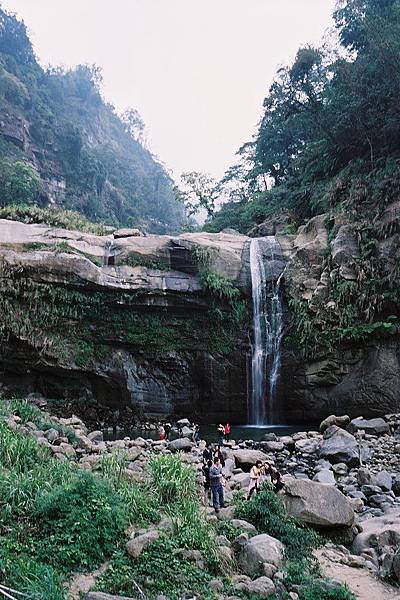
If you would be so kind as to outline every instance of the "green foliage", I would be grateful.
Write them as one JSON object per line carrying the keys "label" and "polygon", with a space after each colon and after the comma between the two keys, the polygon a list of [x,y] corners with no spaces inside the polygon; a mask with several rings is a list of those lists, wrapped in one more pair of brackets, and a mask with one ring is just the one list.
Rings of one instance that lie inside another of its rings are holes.
{"label": "green foliage", "polygon": [[13,398],[9,403],[9,408],[13,414],[18,415],[21,419],[22,423],[32,422],[37,425],[41,424],[43,418],[43,414],[41,410],[36,406],[25,399],[21,399]]}
{"label": "green foliage", "polygon": [[242,497],[236,498],[235,515],[239,518],[246,520],[254,525],[260,533],[266,533],[280,540],[286,547],[286,553],[289,558],[294,558],[309,557],[312,550],[320,545],[321,540],[318,534],[314,531],[303,526],[287,515],[281,500],[266,484],[257,495],[253,495],[249,502]]}
{"label": "green foliage", "polygon": [[170,269],[169,265],[159,260],[151,259],[138,253],[130,253],[129,255],[122,258],[118,257],[117,262],[118,265],[125,265],[133,267],[140,266],[146,267],[150,269],[154,269],[158,270],[165,271]]}
{"label": "green foliage", "polygon": [[42,540],[38,549],[38,555],[41,561],[67,571],[91,569],[112,552],[116,543],[121,537],[128,524],[127,513],[122,501],[107,483],[88,472],[77,472],[68,483],[38,497],[34,516],[39,533]]}
{"label": "green foliage", "polygon": [[331,583],[322,578],[318,563],[315,559],[309,557],[298,559],[294,558],[287,563],[285,568],[286,574],[285,582],[290,586],[296,586],[299,596],[299,600],[355,600],[355,596],[348,590],[347,586]]}
{"label": "green foliage", "polygon": [[[367,211],[370,222],[389,201],[397,200],[400,174],[399,113],[398,99],[400,87],[398,65],[400,58],[400,5],[398,0],[345,0],[339,2],[333,16],[339,37],[339,49],[325,45],[319,48],[308,46],[299,49],[293,64],[279,69],[264,101],[264,112],[254,141],[244,145],[240,152],[247,159],[244,180],[251,183],[246,198],[226,204],[206,226],[208,231],[218,231],[226,227],[233,227],[244,232],[283,208],[289,209],[303,219],[341,205],[364,217]],[[244,178],[241,172],[238,182]]]}
{"label": "green foliage", "polygon": [[[175,232],[186,220],[183,207],[175,198],[172,180],[164,166],[143,146],[143,123],[136,110],[130,109],[121,119],[113,106],[104,102],[100,93],[101,71],[96,65],[79,65],[73,69],[49,68],[45,71],[36,61],[24,23],[2,9],[0,15],[0,107],[6,122],[2,130],[10,144],[3,156],[11,163],[16,163],[15,158],[23,164],[31,162],[31,148],[35,147],[35,161],[40,179],[40,193],[33,194],[33,190],[27,188],[27,173],[19,173],[12,185],[5,185],[0,171],[0,204],[19,203],[23,202],[43,206],[53,204],[77,211],[92,221],[129,226],[141,224],[154,233]],[[23,139],[21,135],[21,122],[27,122]]]}
{"label": "green foliage", "polygon": [[97,580],[96,589],[102,590],[112,594],[128,595],[136,598],[138,591],[133,581],[140,585],[143,590],[145,581],[151,586],[147,589],[151,599],[158,594],[165,595],[172,600],[176,600],[186,593],[194,595],[200,594],[204,600],[214,600],[215,596],[209,589],[208,585],[212,576],[207,570],[201,569],[182,555],[182,551],[171,537],[164,535],[143,552],[137,560],[133,561],[121,552],[115,554],[106,572]]}
{"label": "green foliage", "polygon": [[29,163],[18,160],[13,162],[6,158],[0,159],[0,206],[3,207],[8,204],[25,205],[35,203],[40,190],[40,177],[36,171]]}
{"label": "green foliage", "polygon": [[160,502],[165,505],[171,505],[179,503],[185,500],[193,500],[197,494],[197,488],[194,471],[190,465],[185,465],[182,461],[180,455],[166,455],[164,456],[155,456],[150,459],[149,465],[152,476],[152,484],[154,492],[158,497]]}
{"label": "green foliage", "polygon": [[81,231],[87,233],[93,233],[97,235],[104,235],[109,232],[103,225],[92,223],[76,211],[68,210],[64,210],[56,208],[40,208],[36,206],[20,205],[10,204],[0,209],[0,218],[20,221],[26,223],[43,223],[50,226],[64,229]]}

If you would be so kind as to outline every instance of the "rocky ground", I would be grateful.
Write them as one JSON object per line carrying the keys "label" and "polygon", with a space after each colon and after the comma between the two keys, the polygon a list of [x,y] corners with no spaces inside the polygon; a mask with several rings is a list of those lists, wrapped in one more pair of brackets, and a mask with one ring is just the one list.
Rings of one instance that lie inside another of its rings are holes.
{"label": "rocky ground", "polygon": [[[373,576],[400,582],[400,414],[370,420],[331,416],[321,423],[320,430],[279,437],[270,433],[260,443],[249,440],[238,443],[231,441],[222,448],[225,459],[224,473],[227,481],[225,492],[226,507],[221,510],[218,518],[227,520],[238,529],[238,539],[231,544],[223,535],[218,541],[222,555],[229,559],[235,558],[242,572],[233,578],[235,590],[267,597],[282,585],[281,568],[284,550],[281,543],[265,534],[254,536],[254,528],[251,524],[235,519],[232,503],[233,491],[247,488],[249,481],[249,470],[256,460],[269,460],[284,474],[285,490],[282,498],[288,512],[304,523],[320,530],[338,543],[342,541],[346,546],[326,546],[319,558],[328,574],[335,570],[332,565],[359,570],[366,577]],[[142,438],[104,441],[102,431],[88,431],[83,422],[76,416],[66,419],[50,417],[60,428],[40,429],[32,422],[21,424],[18,416],[12,415],[7,418],[11,428],[28,433],[53,452],[54,456],[61,461],[74,460],[84,469],[95,470],[104,455],[119,451],[125,455],[125,472],[133,481],[144,482],[148,479],[147,465],[150,455],[180,453],[184,462],[193,466],[201,480],[203,441],[197,448],[187,436],[171,441],[156,441]],[[127,552],[135,558],[159,536],[160,525],[149,530],[135,530],[127,544]],[[90,592],[88,600],[101,600],[112,597]],[[73,440],[63,436],[62,427],[73,430]],[[204,507],[210,520],[218,519],[211,507]],[[189,435],[189,423],[183,420],[184,431]],[[201,556],[195,553],[189,560],[201,561]],[[297,598],[295,590],[289,590],[293,599]],[[360,598],[370,598],[356,590]]]}

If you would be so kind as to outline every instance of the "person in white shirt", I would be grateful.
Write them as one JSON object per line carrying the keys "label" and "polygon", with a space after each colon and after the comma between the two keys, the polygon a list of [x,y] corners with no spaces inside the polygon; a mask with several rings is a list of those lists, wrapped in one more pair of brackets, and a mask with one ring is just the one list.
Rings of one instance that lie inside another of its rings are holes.
{"label": "person in white shirt", "polygon": [[250,471],[250,481],[248,489],[248,494],[247,499],[250,499],[254,491],[258,492],[259,488],[259,485],[261,474],[262,461],[258,460],[253,466]]}

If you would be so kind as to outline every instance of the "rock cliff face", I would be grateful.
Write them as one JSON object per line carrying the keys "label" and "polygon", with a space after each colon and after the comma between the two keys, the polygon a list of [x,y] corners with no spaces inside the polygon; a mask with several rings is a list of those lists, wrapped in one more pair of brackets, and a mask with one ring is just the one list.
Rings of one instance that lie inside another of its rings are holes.
{"label": "rock cliff face", "polygon": [[292,421],[314,421],[330,413],[372,416],[398,411],[400,404],[399,274],[397,265],[400,257],[399,228],[400,204],[395,203],[388,206],[382,215],[372,224],[348,221],[340,214],[332,220],[326,214],[315,217],[299,229],[296,236],[278,236],[288,261],[285,283],[286,300],[289,306],[288,320],[292,324],[287,331],[286,346],[281,376],[284,387],[281,400],[282,415]]}
{"label": "rock cliff face", "polygon": [[[246,421],[246,356],[248,344],[245,304],[237,297],[235,307],[225,299],[204,290],[200,282],[201,258],[206,255],[208,272],[213,273],[220,285],[239,289],[244,299],[249,287],[248,273],[242,267],[242,256],[248,239],[244,236],[232,235],[188,234],[177,237],[165,236],[137,236],[131,231],[99,236],[3,220],[0,224],[1,383],[7,391],[39,392],[50,398],[73,404],[74,410],[94,420],[107,420],[110,410],[119,412],[119,419],[126,409],[149,414],[189,414],[203,420],[228,418],[239,421]],[[241,312],[240,318],[233,315],[234,310]]]}
{"label": "rock cliff face", "polygon": [[[199,233],[176,236],[141,236],[137,230],[120,230],[104,236],[0,220],[0,357],[1,363],[0,382],[5,392],[37,392],[66,404],[91,421],[109,421],[110,410],[120,419],[134,413],[189,415],[209,423],[229,418],[233,422],[246,422],[251,330],[251,282],[249,260],[249,238],[232,232],[216,234]],[[400,410],[400,346],[396,318],[398,307],[392,294],[371,322],[366,311],[376,298],[362,300],[362,287],[365,283],[365,242],[356,227],[339,216],[331,226],[324,215],[313,218],[293,235],[277,234],[287,263],[284,277],[285,331],[277,404],[280,422],[314,422],[332,413],[370,416]],[[384,233],[374,239],[375,261],[388,292],[392,289],[384,277],[392,277],[398,263],[399,251],[396,207],[389,207],[378,226]],[[348,306],[360,312],[347,315]]]}

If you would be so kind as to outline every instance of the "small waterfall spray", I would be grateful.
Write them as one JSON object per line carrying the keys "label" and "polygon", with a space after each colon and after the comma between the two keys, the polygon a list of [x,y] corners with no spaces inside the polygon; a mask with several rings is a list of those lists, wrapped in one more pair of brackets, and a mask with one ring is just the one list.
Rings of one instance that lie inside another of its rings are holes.
{"label": "small waterfall spray", "polygon": [[[273,236],[265,238],[253,239],[250,244],[250,263],[252,287],[253,313],[253,336],[251,374],[252,385],[249,406],[249,423],[257,425],[264,425],[273,422],[275,413],[276,390],[278,381],[281,361],[281,345],[283,334],[283,315],[280,289],[283,272],[275,280],[274,265],[274,259],[282,260],[279,244]],[[269,278],[267,280],[262,243],[266,242],[271,250]]]}

